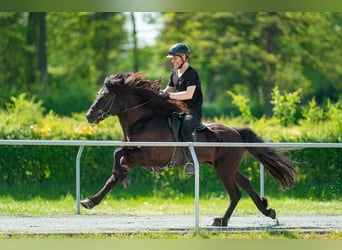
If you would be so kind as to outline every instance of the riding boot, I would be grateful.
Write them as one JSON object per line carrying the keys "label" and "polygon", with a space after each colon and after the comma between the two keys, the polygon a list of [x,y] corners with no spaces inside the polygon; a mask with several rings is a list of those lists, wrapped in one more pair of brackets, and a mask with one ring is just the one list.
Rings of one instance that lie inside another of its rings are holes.
{"label": "riding boot", "polygon": [[[195,174],[195,168],[194,163],[189,147],[184,147],[183,149],[184,157],[186,162],[184,168],[186,176],[191,176]],[[183,141],[189,142],[193,142],[195,138],[194,133],[190,133],[190,135],[186,134],[187,135],[183,134]]]}
{"label": "riding boot", "polygon": [[[196,125],[200,119],[196,115],[192,114],[186,114],[184,118],[182,123],[181,132],[181,138],[183,142],[194,142],[195,140],[195,129]],[[184,147],[183,149],[184,157],[186,161],[185,168],[184,166],[186,176],[190,176],[195,174],[195,168],[191,153],[189,148],[188,147]]]}
{"label": "riding boot", "polygon": [[193,159],[191,155],[190,149],[188,147],[184,147],[186,148],[183,148],[183,151],[186,162],[184,169],[185,171],[185,175],[187,176],[191,176],[195,174],[195,168]]}

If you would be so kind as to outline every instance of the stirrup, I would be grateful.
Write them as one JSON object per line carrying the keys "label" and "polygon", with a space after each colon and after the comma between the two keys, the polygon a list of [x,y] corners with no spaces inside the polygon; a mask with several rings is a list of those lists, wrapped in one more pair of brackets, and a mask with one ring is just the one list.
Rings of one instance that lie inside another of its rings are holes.
{"label": "stirrup", "polygon": [[191,176],[195,175],[195,167],[193,163],[191,162],[187,162],[184,168],[185,172],[186,177],[187,176]]}

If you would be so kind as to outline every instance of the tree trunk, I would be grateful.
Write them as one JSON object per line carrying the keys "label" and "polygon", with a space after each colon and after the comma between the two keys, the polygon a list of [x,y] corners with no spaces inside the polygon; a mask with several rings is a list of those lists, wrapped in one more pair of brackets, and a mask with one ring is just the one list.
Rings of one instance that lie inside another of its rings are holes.
{"label": "tree trunk", "polygon": [[47,63],[46,42],[46,14],[45,12],[42,12],[38,13],[38,28],[39,32],[38,43],[38,66],[40,73],[40,83],[48,84],[48,78]]}
{"label": "tree trunk", "polygon": [[47,69],[47,63],[46,44],[45,46],[46,38],[46,28],[45,21],[46,13],[42,12],[30,12],[28,17],[27,36],[26,44],[28,49],[27,56],[26,74],[27,84],[40,83],[47,83],[48,74]]}
{"label": "tree trunk", "polygon": [[138,43],[136,28],[136,22],[134,12],[130,12],[132,24],[132,29],[133,47],[133,66],[134,72],[138,72],[139,70],[139,61],[138,48],[137,41]]}
{"label": "tree trunk", "polygon": [[37,30],[37,13],[30,12],[28,17],[27,34],[26,39],[27,51],[26,55],[27,59],[26,70],[26,80],[28,85],[30,85],[36,82],[36,75],[37,61],[35,56],[36,48],[36,40],[38,31]]}
{"label": "tree trunk", "polygon": [[99,74],[97,82],[102,82],[108,74],[109,56],[110,51],[113,47],[113,42],[111,38],[110,31],[111,33],[110,24],[113,14],[108,12],[98,12],[94,14],[93,20],[95,23],[95,34],[92,39],[92,45],[97,54],[94,59],[94,61],[96,68],[99,72]]}

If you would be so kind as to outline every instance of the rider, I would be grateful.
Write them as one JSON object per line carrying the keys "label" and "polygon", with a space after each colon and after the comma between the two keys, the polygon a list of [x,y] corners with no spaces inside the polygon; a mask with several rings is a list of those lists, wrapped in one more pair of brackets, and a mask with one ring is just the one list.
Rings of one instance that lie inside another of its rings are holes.
{"label": "rider", "polygon": [[[182,125],[182,129],[181,133],[183,142],[187,142],[194,141],[193,133],[197,124],[201,123],[202,111],[203,96],[202,94],[200,78],[197,71],[189,65],[190,48],[185,43],[175,43],[169,50],[167,57],[171,59],[174,67],[170,75],[167,87],[162,91],[161,95],[167,98],[184,101],[187,105],[189,111],[185,116]],[[185,168],[185,173],[189,176],[194,174],[194,165],[189,148],[184,146],[184,155],[187,161]]]}

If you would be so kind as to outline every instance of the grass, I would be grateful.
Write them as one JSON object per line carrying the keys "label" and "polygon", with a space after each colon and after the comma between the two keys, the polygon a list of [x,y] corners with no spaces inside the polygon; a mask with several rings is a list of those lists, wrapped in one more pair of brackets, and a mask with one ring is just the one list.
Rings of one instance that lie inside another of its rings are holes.
{"label": "grass", "polygon": [[[111,196],[107,196],[100,205],[91,210],[81,209],[82,214],[124,215],[190,215],[194,214],[194,197],[189,197],[163,198],[155,197],[123,198],[115,199]],[[27,200],[17,200],[9,195],[4,196],[0,196],[0,214],[5,215],[45,215],[74,214],[76,210],[76,203],[75,198],[69,194],[56,199],[44,199],[38,196]],[[275,209],[278,214],[301,214],[305,215],[310,214],[322,214],[327,215],[342,214],[342,200],[319,201],[286,197],[278,198],[273,198],[268,198],[269,206]],[[215,198],[200,198],[200,215],[222,215],[228,205],[228,198],[224,196]],[[260,213],[250,198],[242,198],[234,211],[233,215],[251,215]]]}
{"label": "grass", "polygon": [[[225,232],[211,232],[201,231],[199,235],[196,235],[191,231],[180,233],[165,232],[133,233],[89,234],[30,234],[26,235],[22,234],[0,234],[0,239],[36,239],[97,240],[116,240],[149,239],[176,240],[184,239],[188,240],[211,239],[221,240],[222,239],[256,240],[265,239],[325,239],[333,239],[342,240],[342,231],[325,233],[312,232],[310,233],[298,231],[286,232],[273,232],[265,230],[260,232],[243,232],[239,233]],[[103,201],[100,205],[91,210],[81,209],[81,214],[85,215],[89,214],[110,215],[194,215],[194,197],[190,195],[173,194],[168,198],[157,196],[150,196],[131,195],[122,191],[118,197],[117,192],[111,192]],[[76,204],[75,197],[70,192],[66,192],[66,195],[59,195],[64,192],[53,191],[54,195],[48,195],[45,193],[52,189],[42,189],[40,195],[28,188],[18,195],[17,191],[6,188],[0,190],[0,215],[22,215],[26,216],[35,215],[62,215],[75,214],[76,210]],[[333,215],[338,214],[342,214],[342,199],[329,199],[322,201],[317,199],[301,198],[270,193],[268,197],[269,206],[275,209],[278,215],[295,214],[301,215],[314,214]],[[204,196],[200,196],[200,215],[221,216],[224,212],[228,205],[228,199],[227,195],[217,193],[216,195]],[[234,211],[233,216],[242,215],[261,215],[250,198],[244,195]],[[89,194],[89,192],[82,192],[82,194]]]}
{"label": "grass", "polygon": [[[191,231],[180,233],[165,232],[133,233],[91,234],[30,234],[26,235],[22,234],[0,234],[0,239],[82,239],[87,240],[118,239],[122,240],[139,239],[189,239],[193,240],[202,239],[307,239],[342,239],[342,232],[316,233],[310,233],[298,231],[286,232],[273,232],[265,230],[260,232],[214,232],[201,231],[199,235],[196,235]],[[112,195],[108,195],[100,205],[91,210],[81,209],[81,214],[85,215],[89,214],[112,215],[194,215],[194,197],[190,196],[164,198],[155,196],[139,197],[116,198]],[[22,215],[26,216],[37,215],[62,215],[75,214],[76,210],[76,204],[75,197],[69,194],[52,199],[43,198],[39,196],[29,197],[26,199],[16,198],[7,193],[7,195],[0,195],[0,215]],[[268,197],[269,205],[277,211],[277,214],[295,214],[299,215],[316,214],[333,215],[342,214],[342,202],[340,199],[323,201],[305,199],[288,197],[272,197]],[[208,215],[219,216],[223,214],[228,205],[228,197],[223,195],[218,197],[200,197],[200,215]],[[241,215],[259,215],[260,213],[255,206],[250,198],[244,197],[240,201],[232,216]]]}

